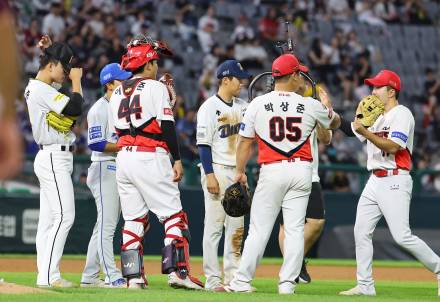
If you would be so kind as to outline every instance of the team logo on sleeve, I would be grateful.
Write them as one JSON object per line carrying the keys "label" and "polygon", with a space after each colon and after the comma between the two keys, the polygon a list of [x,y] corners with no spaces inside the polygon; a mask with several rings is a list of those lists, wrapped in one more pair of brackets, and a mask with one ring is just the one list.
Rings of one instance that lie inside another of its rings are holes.
{"label": "team logo on sleeve", "polygon": [[391,137],[395,137],[400,139],[404,142],[406,143],[408,139],[408,136],[401,132],[398,132],[396,131],[391,133]]}
{"label": "team logo on sleeve", "polygon": [[61,100],[65,97],[65,95],[61,93],[59,93],[54,97],[53,101],[57,102]]}
{"label": "team logo on sleeve", "polygon": [[240,125],[240,130],[243,131],[245,130],[245,125],[246,124],[242,123]]}
{"label": "team logo on sleeve", "polygon": [[198,126],[197,131],[196,137],[199,139],[204,139],[206,136],[206,131],[207,131],[205,127],[199,127]]}
{"label": "team logo on sleeve", "polygon": [[164,115],[169,115],[173,116],[173,113],[171,109],[169,108],[164,108]]}
{"label": "team logo on sleeve", "polygon": [[101,126],[94,126],[89,128],[89,139],[92,140],[100,138],[102,138],[102,133]]}

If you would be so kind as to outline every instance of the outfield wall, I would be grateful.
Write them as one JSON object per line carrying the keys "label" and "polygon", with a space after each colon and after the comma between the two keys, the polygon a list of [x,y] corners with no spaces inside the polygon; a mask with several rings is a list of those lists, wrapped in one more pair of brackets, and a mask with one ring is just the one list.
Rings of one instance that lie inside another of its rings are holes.
{"label": "outfield wall", "polygon": [[[39,198],[34,195],[19,195],[8,194],[0,196],[0,253],[35,253],[35,236],[38,219]],[[319,245],[311,251],[311,256],[323,258],[354,258],[353,226],[354,222],[358,195],[350,193],[343,193],[325,192],[327,224]],[[440,200],[438,195],[415,195],[412,202],[410,220],[414,233],[426,241],[440,255]],[[76,213],[75,222],[66,243],[65,253],[85,254],[96,217],[96,212],[93,198],[87,194],[76,194]],[[188,213],[192,238],[191,251],[193,255],[202,255],[202,247],[203,223],[204,215],[203,192],[199,190],[184,189],[181,193],[184,207]],[[379,224],[374,237],[375,251],[375,259],[410,259],[410,256],[395,245],[383,220]],[[163,243],[163,228],[154,217],[150,216],[151,228],[146,237],[144,250],[146,254],[160,254]],[[278,228],[276,222],[276,226],[269,241],[265,256],[280,256],[277,239]],[[115,251],[119,253],[120,232],[116,232]],[[248,217],[246,217],[246,225],[248,225]]]}

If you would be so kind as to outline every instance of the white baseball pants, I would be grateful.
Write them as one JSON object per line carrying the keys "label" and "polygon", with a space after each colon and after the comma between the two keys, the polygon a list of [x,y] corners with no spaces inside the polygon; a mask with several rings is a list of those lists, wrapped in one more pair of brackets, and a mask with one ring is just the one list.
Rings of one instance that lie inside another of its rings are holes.
{"label": "white baseball pants", "polygon": [[230,285],[233,290],[238,291],[251,290],[251,282],[255,274],[256,269],[261,259],[280,209],[282,209],[285,230],[284,259],[279,275],[279,284],[290,282],[295,287],[295,278],[299,275],[302,264],[304,249],[304,225],[307,206],[312,184],[312,167],[310,162],[304,161],[284,162],[262,165],[260,175],[254,196],[251,209],[249,233],[245,241],[243,253],[239,268]]}
{"label": "white baseball pants", "polygon": [[73,168],[73,158],[71,152],[62,151],[40,150],[36,156],[34,163],[34,171],[38,178],[40,185],[40,205],[39,220],[37,229],[36,240],[38,274],[37,279],[37,285],[42,286],[49,286],[54,281],[61,278],[59,266],[67,236],[74,221],[75,213],[74,194],[71,176]]}
{"label": "white baseball pants", "polygon": [[374,282],[372,274],[373,247],[372,240],[374,230],[379,220],[384,216],[394,240],[403,248],[409,252],[431,271],[438,275],[440,272],[440,259],[423,240],[412,234],[409,223],[409,215],[413,181],[410,175],[406,174],[404,175],[396,175],[384,177],[378,177],[371,175],[361,195],[358,205],[354,231],[356,250],[357,272],[357,280],[358,284],[364,292],[371,292],[374,288]]}
{"label": "white baseball pants", "polygon": [[206,176],[201,166],[201,181],[205,199],[204,198],[205,211],[203,245],[203,267],[206,278],[205,289],[212,289],[219,286],[222,282],[222,275],[218,259],[218,251],[219,243],[223,233],[223,226],[225,229],[225,234],[223,258],[224,281],[223,284],[229,284],[238,267],[241,256],[241,250],[244,228],[244,217],[232,217],[227,215],[224,210],[221,201],[223,199],[226,188],[234,183],[234,179],[236,172],[235,167],[213,164],[214,173],[219,183],[220,193],[215,195],[208,192],[207,187]]}

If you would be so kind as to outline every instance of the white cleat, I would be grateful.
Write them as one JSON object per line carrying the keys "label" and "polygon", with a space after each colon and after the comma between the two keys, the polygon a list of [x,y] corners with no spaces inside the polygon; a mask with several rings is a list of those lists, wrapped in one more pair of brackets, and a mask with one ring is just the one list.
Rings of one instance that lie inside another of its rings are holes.
{"label": "white cleat", "polygon": [[194,290],[202,290],[204,289],[203,284],[197,279],[188,275],[187,277],[183,279],[179,277],[176,273],[177,272],[173,272],[168,275],[168,285],[171,287],[176,288],[180,288]]}
{"label": "white cleat", "polygon": [[71,282],[67,280],[61,278],[56,280],[51,283],[51,287],[58,288],[70,288],[74,287],[74,284]]}
{"label": "white cleat", "polygon": [[127,288],[129,289],[138,290],[147,289],[147,285],[142,278],[133,278],[128,280],[128,284]]}
{"label": "white cleat", "polygon": [[368,292],[364,291],[363,292],[359,286],[355,286],[355,287],[346,291],[342,291],[338,294],[340,295],[347,296],[356,296],[360,295],[371,296],[375,296],[376,294],[374,287],[373,290],[372,290]]}
{"label": "white cleat", "polygon": [[96,279],[91,282],[81,282],[80,287],[85,288],[102,288],[107,287],[105,281],[104,281],[100,279]]}
{"label": "white cleat", "polygon": [[293,283],[289,282],[284,282],[278,285],[278,293],[281,294],[294,294],[295,292],[295,285]]}
{"label": "white cleat", "polygon": [[213,291],[218,292],[238,293],[251,293],[256,292],[257,289],[254,287],[250,287],[249,289],[239,290],[234,290],[231,286],[227,285],[228,286],[221,286],[214,289]]}

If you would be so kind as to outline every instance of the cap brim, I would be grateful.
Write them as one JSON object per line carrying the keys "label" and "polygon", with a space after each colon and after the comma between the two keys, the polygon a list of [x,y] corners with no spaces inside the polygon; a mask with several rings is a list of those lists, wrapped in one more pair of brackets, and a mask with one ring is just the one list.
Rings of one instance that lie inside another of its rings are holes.
{"label": "cap brim", "polygon": [[376,78],[368,78],[364,80],[364,84],[365,84],[369,86],[378,87],[387,85],[387,83],[380,79]]}
{"label": "cap brim", "polygon": [[309,68],[307,66],[303,65],[300,64],[298,68],[300,71],[308,73],[306,72],[309,72]]}
{"label": "cap brim", "polygon": [[238,75],[234,76],[240,79],[248,79],[252,77],[253,76],[249,73],[245,71],[242,72]]}
{"label": "cap brim", "polygon": [[124,70],[120,70],[122,71],[116,75],[115,74],[114,80],[125,80],[129,79],[132,75],[132,73]]}

